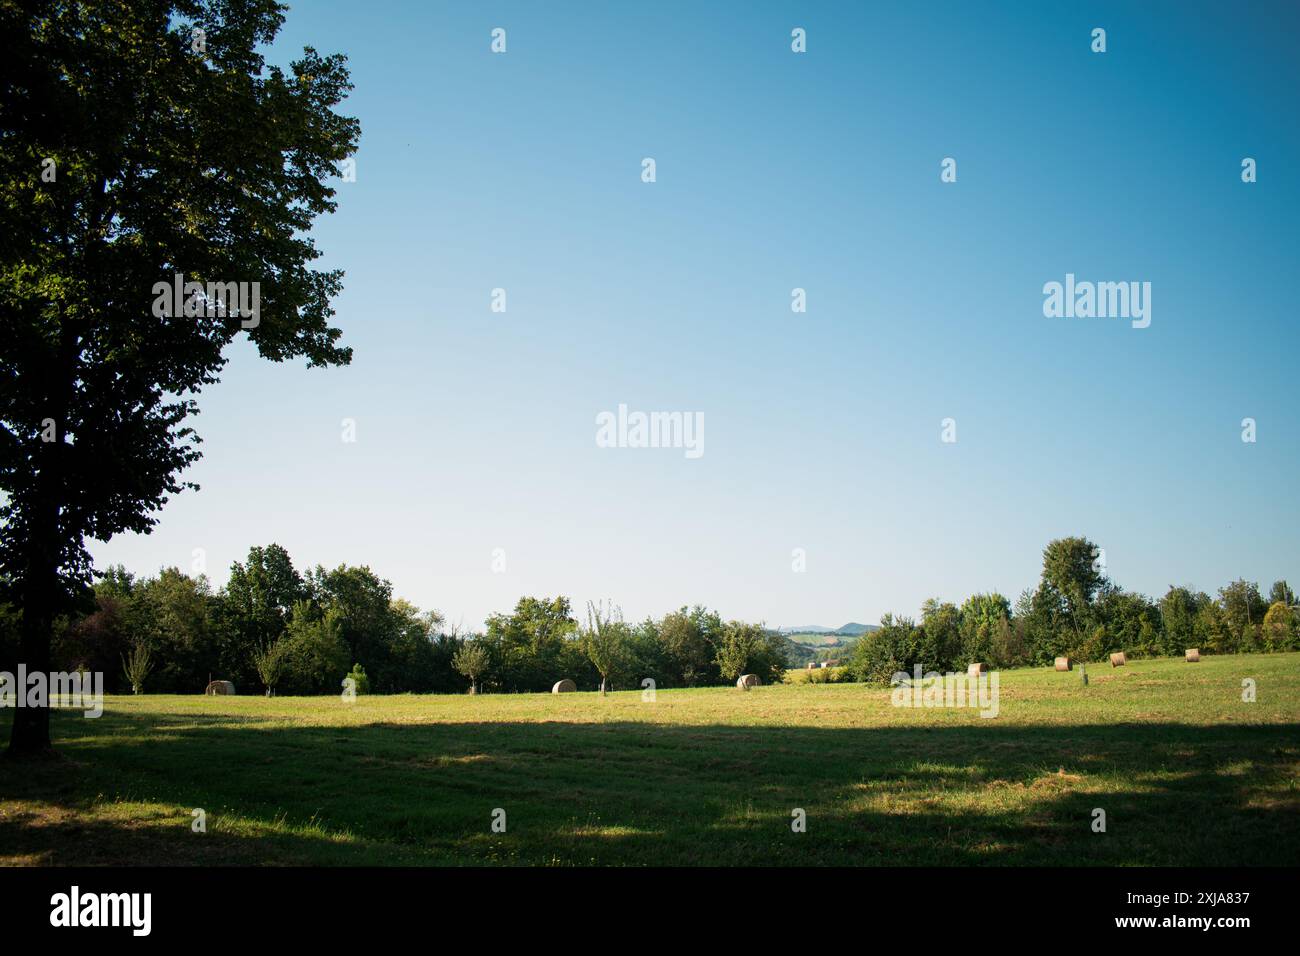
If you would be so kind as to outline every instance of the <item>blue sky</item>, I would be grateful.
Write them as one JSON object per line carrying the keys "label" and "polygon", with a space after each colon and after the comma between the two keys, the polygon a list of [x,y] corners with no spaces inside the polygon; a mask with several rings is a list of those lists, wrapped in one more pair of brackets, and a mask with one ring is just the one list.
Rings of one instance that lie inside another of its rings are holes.
{"label": "blue sky", "polygon": [[[323,371],[265,363],[240,342],[221,381],[200,397],[204,459],[186,475],[203,486],[170,502],[153,534],[93,546],[96,561],[148,574],[203,552],[215,584],[252,544],[282,543],[300,566],[367,563],[404,597],[473,628],[524,594],[614,599],[630,619],[702,602],[732,617],[784,624],[861,622],[994,588],[1013,598],[1037,580],[1041,550],[1050,538],[1083,533],[1105,548],[1109,573],[1123,586],[1158,596],[1173,582],[1212,591],[1232,578],[1300,580],[1296,279],[1298,7],[1250,4],[734,4],[489,4],[309,2],[295,3],[270,57],[284,63],[306,44],[348,55],[356,88],[346,107],[363,124],[356,183],[339,183],[339,211],[314,229],[325,266],[347,270],[336,321],[356,353],[351,367]],[[689,461],[681,450],[596,447],[595,416],[624,403],[634,410],[702,412],[705,455]],[[1043,285],[1069,273],[1085,281],[1150,281],[1153,322],[1043,317]],[[1258,160],[1258,183],[1241,183],[1242,157]],[[792,28],[806,28],[808,53],[790,52]],[[489,52],[492,28],[507,30],[507,53]],[[1090,52],[1092,28],[1107,29],[1107,53]],[[943,158],[957,159],[957,183],[940,183]],[[808,312],[791,312],[792,288],[807,289]],[[507,312],[489,310],[492,289],[506,289]],[[641,182],[642,158],[656,159],[657,182]],[[1257,420],[1257,442],[1241,441],[1242,418]],[[957,442],[941,442],[942,419],[956,420]],[[341,441],[342,419],[356,420],[356,442]],[[793,548],[806,550],[806,572],[792,572]],[[505,573],[492,572],[493,549],[504,550]]]}

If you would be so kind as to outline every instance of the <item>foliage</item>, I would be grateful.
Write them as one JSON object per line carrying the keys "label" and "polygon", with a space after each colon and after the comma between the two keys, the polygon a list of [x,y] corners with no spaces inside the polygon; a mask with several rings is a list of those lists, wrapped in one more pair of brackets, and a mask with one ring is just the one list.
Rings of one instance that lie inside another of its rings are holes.
{"label": "foliage", "polygon": [[[1143,595],[1125,591],[1102,573],[1100,549],[1085,537],[1073,537],[1051,541],[1043,552],[1042,574],[1036,588],[1024,591],[1013,609],[1003,596],[976,594],[958,608],[932,599],[924,604],[919,625],[910,618],[885,615],[881,629],[860,639],[849,659],[849,670],[859,680],[886,684],[893,673],[920,665],[924,672],[962,671],[976,660],[997,668],[1051,663],[1055,656],[1069,656],[1083,662],[1105,661],[1110,653],[1122,650],[1130,657],[1181,655],[1186,647],[1198,647],[1209,654],[1291,649],[1297,646],[1295,611],[1276,601],[1267,611],[1256,584],[1236,580],[1219,591],[1218,601],[1189,587],[1171,587],[1157,605]],[[1270,594],[1283,599],[1292,593],[1284,581],[1275,582]]]}
{"label": "foliage", "polygon": [[789,664],[784,638],[758,624],[730,621],[723,627],[715,658],[721,677],[730,684],[743,674],[754,673],[765,685],[782,681]]}
{"label": "foliage", "polygon": [[137,642],[123,659],[123,670],[134,695],[143,694],[145,681],[152,669],[151,654],[147,645],[142,642]]}
{"label": "foliage", "polygon": [[[286,550],[274,544],[249,549],[247,560],[234,563],[227,586],[215,590],[205,578],[167,567],[154,577],[135,578],[118,566],[105,570],[84,608],[61,619],[55,646],[56,669],[102,671],[109,692],[127,687],[119,663],[139,643],[151,652],[150,693],[198,693],[212,677],[291,694],[335,694],[349,666],[364,670],[371,693],[461,692],[467,678],[476,691],[543,692],[565,677],[584,689],[625,687],[650,677],[660,689],[732,683],[741,673],[757,673],[766,685],[784,679],[787,668],[807,663],[787,638],[756,624],[728,620],[706,607],[686,607],[631,625],[611,606],[589,604],[586,625],[579,629],[567,597],[522,597],[509,614],[492,615],[485,634],[462,636],[436,611],[423,611],[393,594],[392,585],[365,567],[344,565],[299,576]],[[801,682],[846,679],[886,684],[896,671],[962,671],[975,660],[997,669],[1048,663],[1059,653],[1090,663],[1121,649],[1132,658],[1181,654],[1187,646],[1218,654],[1300,648],[1296,608],[1278,601],[1265,608],[1257,585],[1238,580],[1222,588],[1217,599],[1189,587],[1172,587],[1157,604],[1106,579],[1082,560],[1097,549],[1078,537],[1065,549],[1048,545],[1055,565],[1013,605],[999,592],[975,594],[958,605],[934,599],[924,602],[919,619],[885,614],[881,627],[839,647],[818,649],[816,658],[844,660],[844,670],[795,678]],[[0,662],[16,653],[17,611],[0,602]],[[1285,582],[1277,582],[1269,595],[1289,596]],[[1070,583],[1061,567],[1079,572],[1083,580]]]}
{"label": "foliage", "polygon": [[[319,254],[309,233],[315,219],[335,209],[331,179],[359,142],[358,122],[334,111],[351,89],[345,59],[308,49],[286,69],[267,65],[261,53],[282,27],[284,6],[276,3],[198,0],[119,2],[0,3],[0,34],[6,38],[0,85],[0,392],[0,583],[23,611],[22,656],[30,668],[48,671],[55,620],[85,596],[93,565],[85,541],[150,531],[168,498],[194,485],[179,476],[201,456],[191,421],[201,389],[217,381],[232,341],[245,334],[262,357],[276,362],[301,357],[314,366],[346,364],[351,358],[331,320],[342,273],[311,268]],[[28,708],[14,722],[12,749],[37,752],[49,747],[47,708]],[[241,312],[221,307],[185,282],[244,289]],[[163,668],[195,666],[178,647]],[[159,292],[181,282],[184,302]]]}
{"label": "foliage", "polygon": [[363,667],[359,664],[354,664],[353,668],[344,678],[345,683],[349,679],[353,682],[352,687],[356,695],[366,694],[370,693],[370,686],[369,679]]}
{"label": "foliage", "polygon": [[910,672],[915,664],[920,663],[925,671],[937,669],[921,659],[919,629],[913,619],[904,616],[896,618],[891,614],[882,616],[880,629],[863,636],[855,646],[847,666],[856,681],[879,684],[888,684],[894,674],[900,671]]}
{"label": "foliage", "polygon": [[1297,644],[1298,629],[1294,610],[1279,600],[1271,605],[1265,615],[1261,628],[1264,650],[1273,651],[1296,650]]}
{"label": "foliage", "polygon": [[305,602],[299,602],[295,607],[289,627],[279,646],[285,658],[285,668],[282,680],[286,692],[294,694],[336,693],[348,668],[349,649],[342,636],[343,622],[341,613],[335,608],[329,608],[318,614]]}
{"label": "foliage", "polygon": [[467,641],[455,652],[452,658],[452,665],[456,671],[470,680],[470,693],[476,693],[480,676],[486,673],[491,664],[491,655],[487,646],[482,641]]}
{"label": "foliage", "polygon": [[252,663],[268,697],[273,696],[283,674],[286,661],[281,644],[279,640],[268,640],[255,646],[252,652]]}
{"label": "foliage", "polygon": [[521,597],[511,615],[495,614],[488,618],[485,639],[491,651],[492,666],[486,680],[498,689],[509,691],[547,691],[554,682],[562,677],[578,678],[575,667],[590,673],[591,666],[578,640],[578,624],[571,615],[569,599],[560,596],[553,598]]}
{"label": "foliage", "polygon": [[612,679],[626,671],[631,659],[629,651],[629,629],[622,619],[620,611],[612,606],[608,608],[588,602],[588,626],[582,635],[583,648],[600,675],[600,690],[602,694],[606,693]]}

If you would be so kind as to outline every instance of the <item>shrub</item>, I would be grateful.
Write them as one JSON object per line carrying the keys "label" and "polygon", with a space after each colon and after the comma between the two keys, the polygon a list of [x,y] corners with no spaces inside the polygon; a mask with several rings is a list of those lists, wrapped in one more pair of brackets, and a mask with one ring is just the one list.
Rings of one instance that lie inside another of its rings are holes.
{"label": "shrub", "polygon": [[345,676],[344,680],[352,679],[355,694],[368,694],[370,690],[369,678],[361,664],[357,663],[349,673]]}
{"label": "shrub", "polygon": [[918,660],[918,643],[919,631],[912,619],[904,617],[894,618],[892,614],[887,614],[881,619],[881,628],[863,636],[855,645],[847,668],[853,679],[862,682],[888,685],[894,673],[901,671],[909,671]]}

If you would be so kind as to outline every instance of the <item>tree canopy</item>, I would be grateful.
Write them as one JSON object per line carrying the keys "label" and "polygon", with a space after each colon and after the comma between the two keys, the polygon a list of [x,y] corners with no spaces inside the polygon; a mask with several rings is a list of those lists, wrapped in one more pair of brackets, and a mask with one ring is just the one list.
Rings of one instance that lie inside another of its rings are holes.
{"label": "tree canopy", "polygon": [[[9,0],[0,4],[0,388],[1,578],[23,611],[23,658],[33,670],[48,670],[52,617],[85,589],[92,571],[85,541],[152,529],[159,509],[186,486],[179,474],[199,457],[199,438],[189,423],[200,389],[217,381],[229,343],[245,334],[270,361],[303,358],[311,366],[345,365],[351,358],[331,320],[342,274],[310,266],[320,254],[307,233],[316,218],[336,208],[330,180],[358,144],[359,124],[335,111],[351,87],[344,57],[307,50],[286,69],[267,65],[259,50],[275,39],[286,8],[273,0],[159,0],[130,3],[82,0]],[[35,752],[48,747],[48,710],[25,707],[15,718],[10,749]],[[212,291],[251,287],[236,311]],[[160,310],[157,289],[180,285],[184,299]]]}

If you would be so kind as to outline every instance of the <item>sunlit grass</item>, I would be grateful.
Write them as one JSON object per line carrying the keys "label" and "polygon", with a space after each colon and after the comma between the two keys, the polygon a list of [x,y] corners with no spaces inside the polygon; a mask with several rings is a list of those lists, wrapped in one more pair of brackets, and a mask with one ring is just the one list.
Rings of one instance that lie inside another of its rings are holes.
{"label": "sunlit grass", "polygon": [[[0,863],[526,864],[1234,864],[1293,863],[1300,842],[1300,654],[1132,662],[1122,668],[1092,667],[1086,688],[1078,673],[1030,670],[1001,673],[999,716],[984,720],[975,709],[913,709],[892,706],[889,689],[840,684],[658,691],[652,703],[637,690],[600,694],[363,697],[350,705],[337,698],[153,696],[107,698],[101,719],[55,715],[60,760],[48,765],[0,764]],[[1106,809],[1107,833],[1090,829],[1094,808]],[[795,808],[806,811],[807,833],[790,831]],[[206,834],[192,832],[194,808],[206,810]],[[1256,681],[1257,702],[1242,701],[1242,679]],[[506,811],[506,833],[491,830],[497,809]]]}

